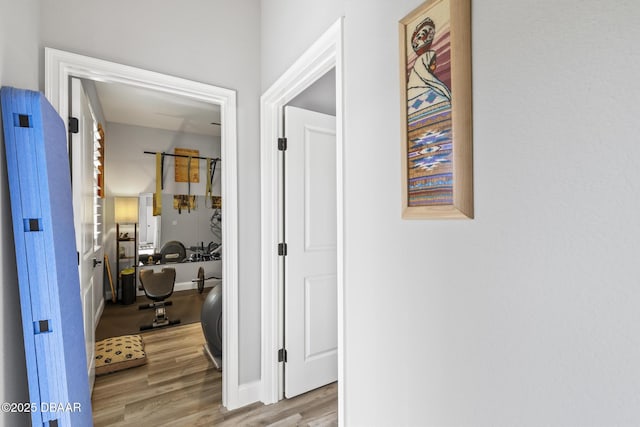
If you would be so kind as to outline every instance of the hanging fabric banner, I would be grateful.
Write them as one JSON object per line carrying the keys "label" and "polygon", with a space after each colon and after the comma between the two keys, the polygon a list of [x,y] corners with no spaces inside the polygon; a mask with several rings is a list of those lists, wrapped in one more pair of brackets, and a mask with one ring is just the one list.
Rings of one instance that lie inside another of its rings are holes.
{"label": "hanging fabric banner", "polygon": [[163,157],[162,153],[156,153],[156,188],[153,199],[153,216],[157,216],[161,215],[162,211],[162,163]]}
{"label": "hanging fabric banner", "polygon": [[207,174],[206,189],[205,194],[206,198],[209,198],[212,194],[212,172],[211,174],[212,159],[208,158],[207,159],[207,168],[206,166]]}

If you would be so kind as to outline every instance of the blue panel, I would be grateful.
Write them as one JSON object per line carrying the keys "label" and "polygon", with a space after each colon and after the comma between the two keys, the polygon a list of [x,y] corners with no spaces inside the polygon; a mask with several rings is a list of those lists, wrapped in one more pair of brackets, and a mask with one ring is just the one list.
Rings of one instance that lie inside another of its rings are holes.
{"label": "blue panel", "polygon": [[92,415],[87,371],[83,321],[73,218],[70,172],[64,123],[41,93],[7,87],[3,87],[0,91],[15,244],[30,399],[33,404],[32,425],[41,427],[56,419],[59,426],[92,426]]}

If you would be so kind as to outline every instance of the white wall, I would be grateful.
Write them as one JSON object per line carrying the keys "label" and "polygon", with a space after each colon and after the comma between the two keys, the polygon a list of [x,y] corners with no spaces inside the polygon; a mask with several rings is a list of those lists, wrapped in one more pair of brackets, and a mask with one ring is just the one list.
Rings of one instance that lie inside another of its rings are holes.
{"label": "white wall", "polygon": [[[261,31],[260,35],[261,47],[261,64],[262,88],[263,92],[280,77],[299,56],[340,16],[344,14],[344,0],[325,0],[321,2],[288,0],[260,0],[261,8]],[[285,25],[279,28],[279,24]]]}
{"label": "white wall", "polygon": [[336,74],[335,69],[332,69],[288,103],[287,105],[334,116],[336,115]]}
{"label": "white wall", "polygon": [[[221,149],[219,137],[208,136],[108,122],[105,134],[105,184],[107,196],[128,195],[137,195],[144,192],[155,192],[156,170],[155,155],[144,154],[144,151],[173,153],[175,148],[186,148],[198,150],[202,157],[220,158]],[[188,183],[180,183],[175,181],[175,158],[166,155],[164,165],[164,186],[163,193],[178,194],[188,194]],[[199,160],[199,182],[191,182],[191,194],[204,195],[206,188],[206,160]],[[220,196],[220,168],[222,164],[217,164],[213,191]]]}
{"label": "white wall", "polygon": [[[0,134],[0,324],[0,402],[29,402],[22,324],[19,295],[10,201],[6,167],[6,160],[3,131]],[[10,86],[34,90],[38,90],[38,70],[40,63],[38,55],[39,31],[38,21],[40,2],[36,0],[29,0],[17,2],[9,0],[0,0],[0,86]],[[30,426],[30,418],[28,414],[3,413],[0,413],[0,426]]]}
{"label": "white wall", "polygon": [[[637,102],[640,98],[639,3],[625,0],[612,5],[593,0],[544,1],[531,4],[493,0],[473,2],[473,71],[476,219],[472,221],[401,221],[400,216],[400,148],[398,44],[397,21],[422,1],[345,0],[345,203],[346,417],[348,426],[631,426],[640,424],[640,291],[636,259],[640,251],[640,147],[637,143],[640,127]],[[315,14],[316,2],[295,0],[263,0],[263,90],[301,54],[304,46],[323,32],[316,24],[305,26]],[[320,16],[323,29],[338,18]]]}
{"label": "white wall", "polygon": [[240,382],[245,383],[260,379],[260,312],[259,247],[256,243],[259,235],[259,136],[260,54],[258,38],[260,23],[260,8],[257,0],[191,0],[187,2],[159,2],[151,0],[128,1],[118,0],[107,2],[96,0],[58,0],[54,2],[42,2],[42,45],[237,90],[238,117],[239,257]]}

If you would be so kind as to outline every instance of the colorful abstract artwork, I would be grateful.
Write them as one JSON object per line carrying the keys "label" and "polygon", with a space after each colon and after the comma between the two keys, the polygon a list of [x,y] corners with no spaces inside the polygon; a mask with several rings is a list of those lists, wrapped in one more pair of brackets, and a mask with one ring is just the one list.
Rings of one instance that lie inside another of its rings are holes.
{"label": "colorful abstract artwork", "polygon": [[[452,7],[458,7],[462,4],[471,4],[466,0],[432,0],[426,2],[401,21],[400,39],[404,80],[402,84],[405,125],[403,139],[403,147],[406,177],[405,200],[406,208],[436,208],[440,217],[444,211],[443,207],[455,207],[457,187],[456,164],[458,160],[455,154],[459,144],[466,146],[459,153],[468,148],[470,141],[460,140],[454,131],[454,104],[460,100],[452,65]],[[462,85],[461,95],[466,95],[467,85]],[[465,71],[470,78],[470,69],[456,71]],[[428,209],[421,210],[428,214]]]}
{"label": "colorful abstract artwork", "polygon": [[410,206],[448,205],[453,203],[453,194],[451,94],[450,29],[448,2],[441,1],[429,9],[426,16],[421,16],[409,24],[406,40],[407,46],[407,70],[408,162],[408,202]]}

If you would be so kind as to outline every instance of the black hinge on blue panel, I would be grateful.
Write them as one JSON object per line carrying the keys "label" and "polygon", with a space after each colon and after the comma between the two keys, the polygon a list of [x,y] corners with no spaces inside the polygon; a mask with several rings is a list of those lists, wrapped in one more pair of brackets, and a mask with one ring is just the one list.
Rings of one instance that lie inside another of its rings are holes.
{"label": "black hinge on blue panel", "polygon": [[278,246],[278,255],[281,256],[286,256],[287,254],[287,244],[285,243],[279,243]]}
{"label": "black hinge on blue panel", "polygon": [[34,322],[34,334],[39,334],[43,333],[52,332],[50,328],[50,321],[48,320],[39,320],[41,321]]}
{"label": "black hinge on blue panel", "polygon": [[77,251],[77,264],[80,265],[80,260],[79,251]]}
{"label": "black hinge on blue panel", "polygon": [[39,218],[27,218],[23,220],[24,226],[24,230],[25,232],[29,232],[42,231],[41,223]]}
{"label": "black hinge on blue panel", "polygon": [[278,138],[278,150],[281,151],[286,151],[287,149],[287,138]]}
{"label": "black hinge on blue panel", "polygon": [[278,352],[278,362],[287,362],[287,351],[284,349],[279,349]]}
{"label": "black hinge on blue panel", "polygon": [[14,125],[17,127],[29,128],[32,127],[31,118],[31,116],[23,114],[15,114],[14,117]]}
{"label": "black hinge on blue panel", "polygon": [[69,129],[69,133],[73,133],[74,134],[79,132],[79,122],[78,118],[74,117],[69,117],[69,121],[68,125]]}

